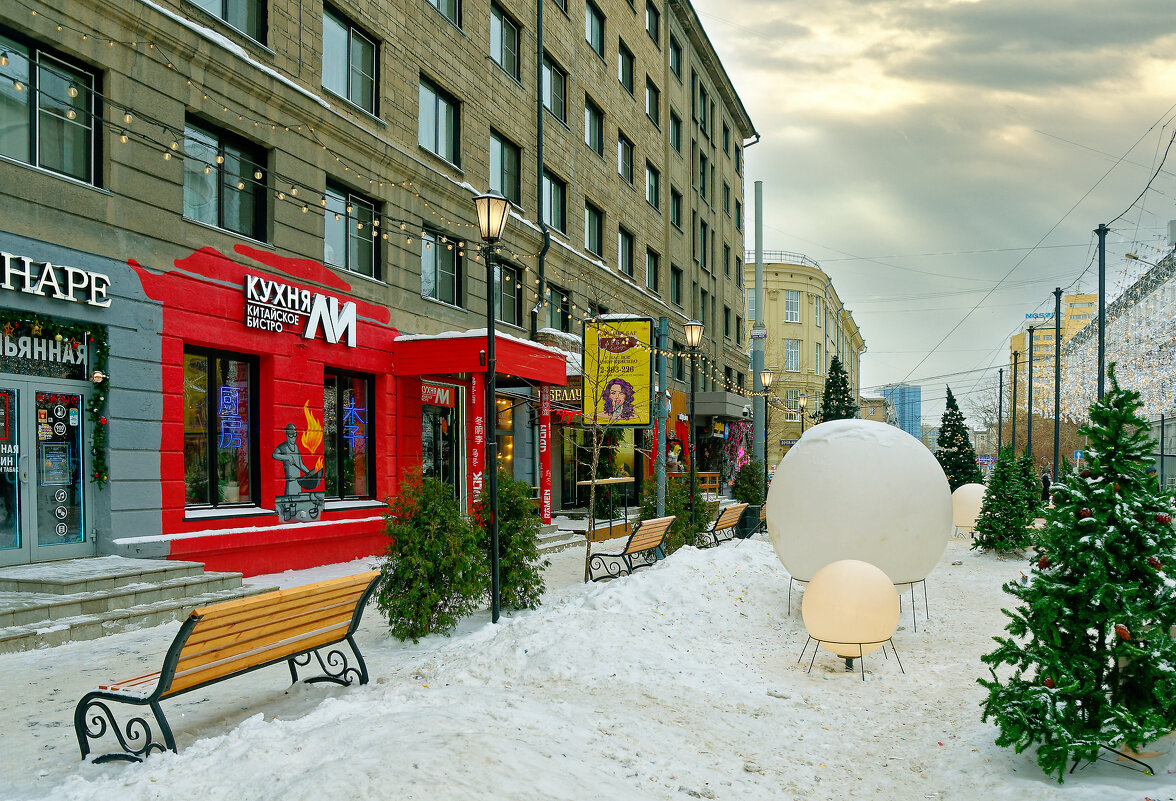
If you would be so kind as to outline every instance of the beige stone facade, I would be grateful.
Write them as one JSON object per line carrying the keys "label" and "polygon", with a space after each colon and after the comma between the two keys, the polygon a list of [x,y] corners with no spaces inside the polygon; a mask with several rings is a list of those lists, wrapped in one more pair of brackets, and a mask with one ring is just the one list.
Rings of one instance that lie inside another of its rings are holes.
{"label": "beige stone facade", "polygon": [[[774,465],[799,437],[804,429],[814,424],[831,358],[838,355],[846,369],[852,394],[860,397],[860,358],[867,348],[864,339],[852,315],[838,295],[830,278],[815,261],[801,254],[765,251],[763,273],[765,298],[764,321],[766,330],[765,365],[775,370],[771,393],[774,401],[768,418],[768,461]],[[755,256],[749,252],[745,269],[749,300],[749,317],[754,317]],[[806,402],[806,420],[801,420],[800,399],[803,394]]]}
{"label": "beige stone facade", "polygon": [[[1028,378],[1029,366],[1028,347],[1030,334],[1029,327],[1033,326],[1033,410],[1036,415],[1053,417],[1055,369],[1054,363],[1055,347],[1055,327],[1052,313],[1042,313],[1041,317],[1027,318],[1021,331],[1010,338],[1007,382],[1011,388],[1015,352],[1017,365],[1017,409],[1028,409]],[[1062,296],[1061,342],[1063,346],[1077,333],[1087,326],[1097,313],[1097,294],[1071,294]]]}

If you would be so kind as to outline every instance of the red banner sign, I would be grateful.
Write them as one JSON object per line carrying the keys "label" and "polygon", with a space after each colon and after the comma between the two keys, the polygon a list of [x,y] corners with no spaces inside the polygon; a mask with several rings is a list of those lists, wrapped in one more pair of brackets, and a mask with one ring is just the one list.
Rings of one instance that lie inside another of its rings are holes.
{"label": "red banner sign", "polygon": [[550,390],[548,386],[542,385],[539,391],[540,404],[539,421],[540,497],[540,516],[543,524],[551,524],[552,496],[551,449],[550,445],[551,423],[551,409]]}
{"label": "red banner sign", "polygon": [[471,430],[472,436],[468,439],[469,445],[468,457],[470,480],[470,503],[471,509],[476,505],[480,504],[483,490],[485,463],[485,405],[482,396],[483,388],[479,377],[475,375],[470,382],[469,405],[469,412],[472,423]]}
{"label": "red banner sign", "polygon": [[422,383],[421,390],[421,401],[425,404],[452,407],[455,405],[455,392],[453,387],[433,385],[433,384]]}

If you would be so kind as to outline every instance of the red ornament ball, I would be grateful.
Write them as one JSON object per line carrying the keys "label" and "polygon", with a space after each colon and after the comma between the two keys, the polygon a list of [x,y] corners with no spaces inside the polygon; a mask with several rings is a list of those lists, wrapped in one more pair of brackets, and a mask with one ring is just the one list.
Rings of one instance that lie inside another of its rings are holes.
{"label": "red ornament ball", "polygon": [[1054,688],[1055,684],[1052,678],[1046,677],[1043,681],[1043,685],[1047,688],[1052,689]]}
{"label": "red ornament ball", "polygon": [[1117,494],[1121,492],[1120,485],[1116,482],[1113,486],[1114,490]]}
{"label": "red ornament ball", "polygon": [[1157,513],[1155,516],[1155,521],[1162,524],[1166,525],[1171,523],[1172,519],[1170,515],[1165,513]]}
{"label": "red ornament ball", "polygon": [[1087,469],[1085,469],[1081,471],[1080,476],[1083,478],[1089,478],[1091,475],[1091,471]]}
{"label": "red ornament ball", "polygon": [[1042,555],[1037,563],[1038,569],[1044,570],[1050,566],[1050,561],[1047,555]]}
{"label": "red ornament ball", "polygon": [[1123,640],[1131,640],[1131,634],[1127,627],[1122,624],[1115,624],[1114,629],[1116,635]]}
{"label": "red ornament ball", "polygon": [[1080,519],[1084,519],[1092,517],[1093,513],[1089,508],[1083,508],[1078,511],[1078,516]]}
{"label": "red ornament ball", "polygon": [[107,425],[107,419],[105,416],[101,416],[100,418],[99,416],[99,423],[102,425]]}
{"label": "red ornament ball", "polygon": [[1149,566],[1158,571],[1162,569],[1162,564],[1158,558],[1154,556],[1150,556],[1147,561]]}

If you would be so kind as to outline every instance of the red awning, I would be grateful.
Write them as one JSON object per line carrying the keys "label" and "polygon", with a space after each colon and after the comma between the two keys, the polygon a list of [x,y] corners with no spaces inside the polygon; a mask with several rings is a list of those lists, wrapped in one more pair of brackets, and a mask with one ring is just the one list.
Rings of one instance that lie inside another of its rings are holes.
{"label": "red awning", "polygon": [[[443,375],[463,373],[484,373],[486,369],[486,331],[482,330],[426,336],[401,336],[393,342],[393,371],[396,376],[431,375]],[[540,345],[508,336],[495,337],[496,374],[513,376],[544,384],[563,386],[567,383],[565,358],[559,353]]]}

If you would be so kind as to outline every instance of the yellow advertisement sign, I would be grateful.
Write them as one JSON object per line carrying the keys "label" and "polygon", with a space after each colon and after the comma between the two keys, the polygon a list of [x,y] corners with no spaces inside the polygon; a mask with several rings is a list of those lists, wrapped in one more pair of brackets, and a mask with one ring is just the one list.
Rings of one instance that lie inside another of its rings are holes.
{"label": "yellow advertisement sign", "polygon": [[584,324],[583,360],[583,424],[588,425],[615,425],[629,427],[643,427],[652,425],[652,354],[653,320],[648,318],[591,320]]}

